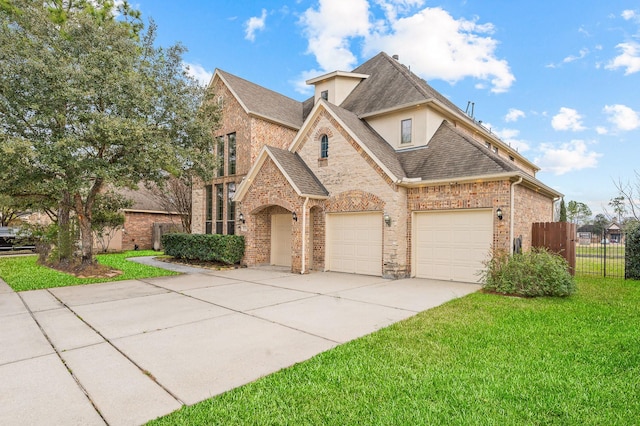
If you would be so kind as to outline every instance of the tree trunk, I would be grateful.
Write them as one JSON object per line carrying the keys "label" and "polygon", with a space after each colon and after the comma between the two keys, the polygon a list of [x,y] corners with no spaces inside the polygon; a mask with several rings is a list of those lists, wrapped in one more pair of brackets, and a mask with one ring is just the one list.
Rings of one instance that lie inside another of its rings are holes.
{"label": "tree trunk", "polygon": [[86,200],[83,201],[81,193],[75,193],[74,198],[75,210],[77,214],[81,236],[82,253],[81,258],[81,263],[84,265],[90,265],[94,263],[93,252],[93,241],[94,243],[92,228],[92,214],[96,196],[102,188],[103,184],[103,179],[97,178],[87,195]]}
{"label": "tree trunk", "polygon": [[58,261],[61,263],[68,263],[71,261],[73,254],[73,242],[74,240],[70,224],[70,218],[71,198],[69,192],[64,192],[62,200],[59,205],[58,218],[58,251],[59,257]]}

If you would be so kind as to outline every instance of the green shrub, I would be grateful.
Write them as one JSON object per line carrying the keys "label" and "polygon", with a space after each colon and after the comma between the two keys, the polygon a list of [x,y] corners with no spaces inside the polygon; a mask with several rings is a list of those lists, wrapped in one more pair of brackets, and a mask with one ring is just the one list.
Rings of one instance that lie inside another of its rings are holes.
{"label": "green shrub", "polygon": [[229,264],[235,264],[240,262],[244,254],[244,237],[235,235],[200,234],[170,233],[163,235],[161,239],[165,254],[181,259],[208,261],[217,261]]}
{"label": "green shrub", "polygon": [[567,262],[564,258],[545,249],[534,248],[531,251],[510,256],[505,253],[495,253],[493,258],[486,262],[486,269],[482,274],[485,282],[483,286],[485,290],[504,294],[528,297],[551,296],[563,297],[573,294],[577,288],[573,278],[569,272],[569,267]]}
{"label": "green shrub", "polygon": [[631,279],[640,280],[640,227],[636,227],[627,233],[625,244],[625,279]]}

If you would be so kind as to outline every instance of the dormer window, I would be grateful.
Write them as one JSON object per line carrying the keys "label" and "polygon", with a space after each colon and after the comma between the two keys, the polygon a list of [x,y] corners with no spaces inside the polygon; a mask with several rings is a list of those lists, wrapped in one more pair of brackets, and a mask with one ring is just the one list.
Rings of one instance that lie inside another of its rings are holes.
{"label": "dormer window", "polygon": [[321,138],[320,149],[320,159],[324,159],[328,158],[328,152],[329,144],[328,137],[325,133]]}
{"label": "dormer window", "polygon": [[401,121],[401,144],[410,144],[412,141],[412,120],[410,119],[406,119]]}
{"label": "dormer window", "polygon": [[321,98],[325,100],[326,101],[328,101],[328,90],[325,90],[321,92]]}

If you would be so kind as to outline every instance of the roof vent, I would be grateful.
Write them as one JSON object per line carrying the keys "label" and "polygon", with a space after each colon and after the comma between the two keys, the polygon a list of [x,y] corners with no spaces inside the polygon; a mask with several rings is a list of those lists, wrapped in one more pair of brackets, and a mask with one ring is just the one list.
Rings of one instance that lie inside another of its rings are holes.
{"label": "roof vent", "polygon": [[399,55],[395,54],[391,57],[395,60],[398,61],[399,59]]}

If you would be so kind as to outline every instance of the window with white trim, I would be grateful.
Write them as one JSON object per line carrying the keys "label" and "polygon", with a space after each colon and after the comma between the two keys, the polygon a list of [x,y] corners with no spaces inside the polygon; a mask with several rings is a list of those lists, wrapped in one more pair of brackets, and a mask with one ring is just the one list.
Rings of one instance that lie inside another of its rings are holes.
{"label": "window with white trim", "polygon": [[412,119],[406,119],[401,121],[401,144],[408,144],[412,142]]}

